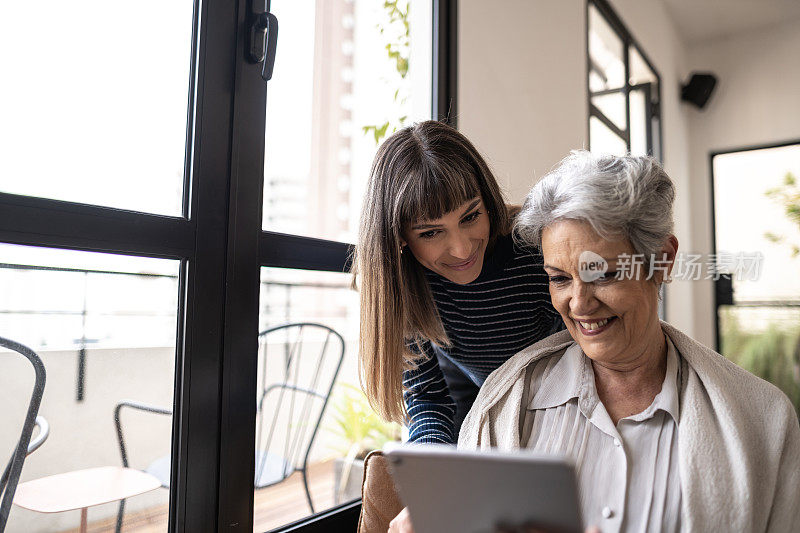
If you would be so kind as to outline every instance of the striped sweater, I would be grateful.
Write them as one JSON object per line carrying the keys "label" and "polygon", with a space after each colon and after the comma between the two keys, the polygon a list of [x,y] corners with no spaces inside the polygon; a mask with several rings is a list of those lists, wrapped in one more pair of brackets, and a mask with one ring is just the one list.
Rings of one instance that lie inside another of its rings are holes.
{"label": "striped sweater", "polygon": [[459,285],[429,270],[425,271],[435,304],[452,346],[441,348],[426,341],[418,348],[425,356],[414,370],[406,371],[403,378],[405,403],[410,418],[409,441],[431,443],[456,443],[455,424],[456,404],[451,395],[437,357],[445,357],[479,387],[490,373],[522,349],[563,328],[563,323],[550,302],[547,276],[542,267],[543,260],[539,252],[517,247],[510,235],[499,238],[492,251],[485,259],[481,273],[475,281],[465,285]]}

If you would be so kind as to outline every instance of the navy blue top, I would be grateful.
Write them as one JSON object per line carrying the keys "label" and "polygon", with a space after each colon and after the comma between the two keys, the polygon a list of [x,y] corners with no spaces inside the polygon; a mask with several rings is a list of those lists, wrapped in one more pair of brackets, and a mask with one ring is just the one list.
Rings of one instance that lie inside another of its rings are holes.
{"label": "navy blue top", "polygon": [[[478,389],[490,373],[519,351],[563,328],[563,322],[550,301],[547,276],[543,268],[543,259],[538,250],[517,246],[510,235],[498,238],[491,253],[486,257],[479,277],[467,285],[456,284],[426,268],[425,272],[438,312],[452,346],[438,347],[427,341],[420,346],[425,356],[416,369],[404,373],[404,400],[410,418],[409,441],[431,443],[454,443],[457,437],[455,423],[456,405],[439,363],[439,358],[446,358],[448,365],[458,367]],[[474,394],[465,408],[470,408]]]}

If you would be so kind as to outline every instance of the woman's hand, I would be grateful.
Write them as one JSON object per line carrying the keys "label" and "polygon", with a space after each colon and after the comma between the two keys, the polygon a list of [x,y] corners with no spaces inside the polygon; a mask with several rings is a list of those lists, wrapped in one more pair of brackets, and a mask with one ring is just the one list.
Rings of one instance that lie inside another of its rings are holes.
{"label": "woman's hand", "polygon": [[390,523],[388,533],[414,533],[414,531],[409,512],[406,506]]}

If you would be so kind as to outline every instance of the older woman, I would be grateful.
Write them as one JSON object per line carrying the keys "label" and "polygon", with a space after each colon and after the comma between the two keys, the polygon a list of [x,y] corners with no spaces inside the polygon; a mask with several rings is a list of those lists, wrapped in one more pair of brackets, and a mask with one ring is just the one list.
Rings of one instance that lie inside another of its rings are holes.
{"label": "older woman", "polygon": [[518,237],[542,248],[552,302],[568,329],[549,337],[515,355],[488,378],[461,429],[459,448],[527,448],[537,452],[564,454],[575,462],[584,521],[604,531],[796,531],[800,524],[800,430],[796,413],[784,394],[658,318],[659,287],[668,281],[679,244],[672,233],[673,183],[653,158],[596,156],[586,152],[574,152],[532,189],[517,220]]}

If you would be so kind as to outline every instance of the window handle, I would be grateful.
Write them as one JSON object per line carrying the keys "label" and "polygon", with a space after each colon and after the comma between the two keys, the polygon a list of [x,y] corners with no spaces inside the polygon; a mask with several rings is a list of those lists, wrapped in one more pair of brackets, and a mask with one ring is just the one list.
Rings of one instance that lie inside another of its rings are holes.
{"label": "window handle", "polygon": [[272,13],[266,12],[255,14],[250,30],[249,60],[254,63],[262,63],[262,77],[265,81],[269,81],[272,76],[274,65],[277,44],[278,30],[278,20]]}

